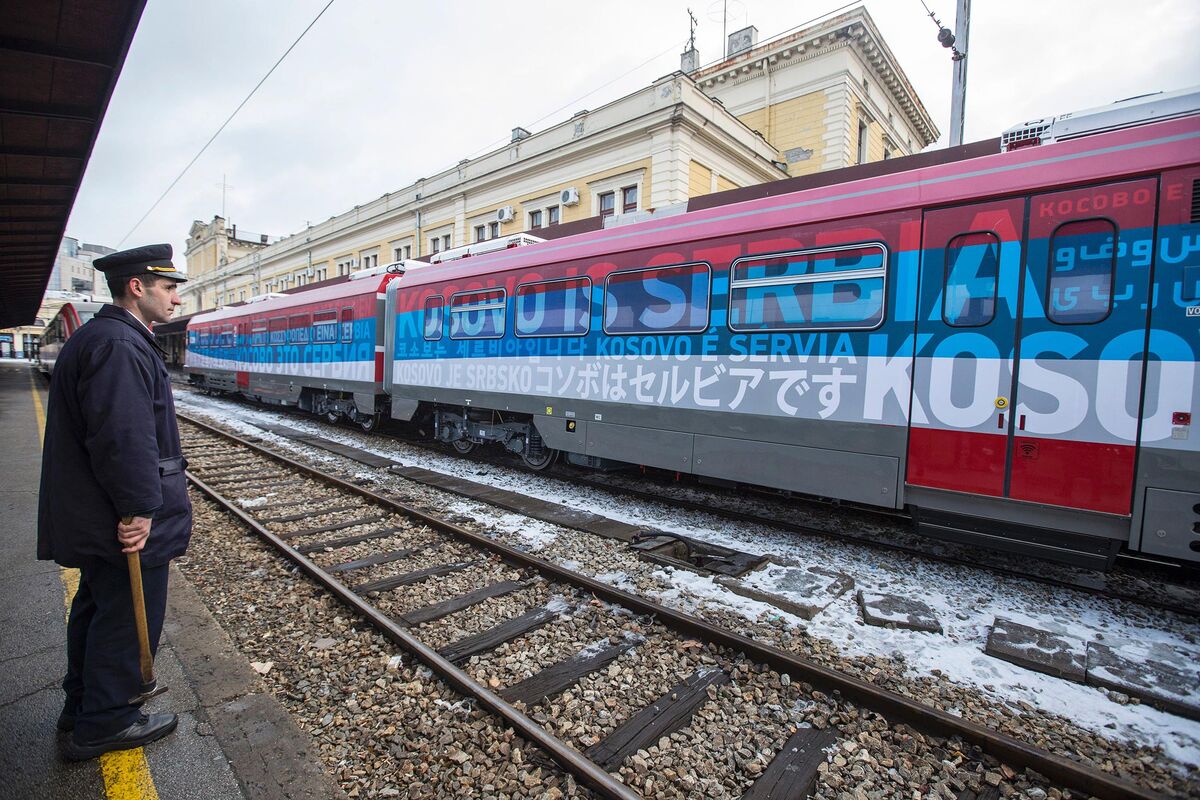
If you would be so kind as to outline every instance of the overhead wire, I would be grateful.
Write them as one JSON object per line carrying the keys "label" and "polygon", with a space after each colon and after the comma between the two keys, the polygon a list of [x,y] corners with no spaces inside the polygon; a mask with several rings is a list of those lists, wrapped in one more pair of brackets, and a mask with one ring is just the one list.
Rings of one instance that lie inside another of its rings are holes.
{"label": "overhead wire", "polygon": [[118,248],[131,236],[159,205],[246,104],[332,5],[336,0],[329,0],[299,35],[213,134],[137,222],[121,239],[117,244]]}

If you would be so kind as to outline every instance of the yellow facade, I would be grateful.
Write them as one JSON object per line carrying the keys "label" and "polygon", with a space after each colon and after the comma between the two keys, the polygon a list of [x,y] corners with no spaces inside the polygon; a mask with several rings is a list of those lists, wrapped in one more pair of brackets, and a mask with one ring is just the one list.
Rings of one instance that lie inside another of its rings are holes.
{"label": "yellow facade", "polygon": [[820,171],[824,155],[824,136],[827,124],[827,94],[824,90],[813,92],[763,108],[739,117],[741,121],[749,127],[760,132],[778,151],[780,160],[784,160],[784,153],[799,147],[812,152],[808,158],[788,163],[788,173],[792,176],[806,175]]}
{"label": "yellow facade", "polygon": [[689,164],[689,197],[696,197],[710,193],[712,190],[712,169],[694,160],[691,160]]}

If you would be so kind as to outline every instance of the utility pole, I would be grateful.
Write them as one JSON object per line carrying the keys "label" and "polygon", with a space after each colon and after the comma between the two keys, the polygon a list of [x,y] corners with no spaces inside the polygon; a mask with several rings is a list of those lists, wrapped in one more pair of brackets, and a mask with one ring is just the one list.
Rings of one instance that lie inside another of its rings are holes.
{"label": "utility pole", "polygon": [[949,134],[949,143],[951,147],[963,144],[968,60],[967,60],[970,10],[971,0],[958,0],[954,41],[955,46],[953,55],[954,71],[951,105],[951,122]]}
{"label": "utility pole", "polygon": [[226,183],[226,174],[223,174],[221,183],[214,185],[222,190],[222,203],[221,214],[222,218],[226,218],[226,194],[227,190],[234,187]]}

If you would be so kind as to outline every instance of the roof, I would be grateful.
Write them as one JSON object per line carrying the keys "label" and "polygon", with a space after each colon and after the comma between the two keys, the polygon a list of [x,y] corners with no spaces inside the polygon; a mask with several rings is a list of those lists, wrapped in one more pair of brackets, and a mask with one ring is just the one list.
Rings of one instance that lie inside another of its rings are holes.
{"label": "roof", "polygon": [[0,132],[0,303],[0,328],[28,323],[35,318],[102,121],[146,0],[0,0]]}

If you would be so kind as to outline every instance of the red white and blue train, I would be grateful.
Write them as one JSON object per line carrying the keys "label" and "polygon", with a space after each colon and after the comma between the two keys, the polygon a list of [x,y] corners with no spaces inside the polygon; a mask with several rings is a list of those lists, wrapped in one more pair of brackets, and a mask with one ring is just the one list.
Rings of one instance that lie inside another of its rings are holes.
{"label": "red white and blue train", "polygon": [[1200,346],[1200,115],[1192,92],[1026,126],[1006,137],[1006,152],[910,168],[901,161],[879,176],[823,185],[429,265],[198,314],[189,323],[187,369],[196,384],[373,425],[380,416],[412,421],[464,453],[481,443],[500,443],[537,469],[561,454],[571,463],[598,466],[617,461],[892,509],[907,509],[925,533],[1056,558],[1106,564],[1120,549],[1200,562],[1200,431],[1193,431]]}

